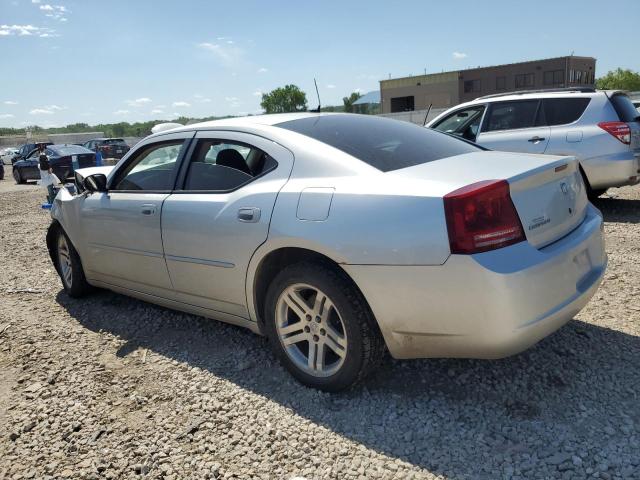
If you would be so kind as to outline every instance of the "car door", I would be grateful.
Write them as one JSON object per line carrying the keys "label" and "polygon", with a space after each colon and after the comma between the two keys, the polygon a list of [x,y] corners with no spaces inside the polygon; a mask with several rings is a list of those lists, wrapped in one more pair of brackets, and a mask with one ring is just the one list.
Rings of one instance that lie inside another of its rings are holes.
{"label": "car door", "polygon": [[480,145],[493,150],[543,154],[550,139],[550,128],[546,126],[543,117],[540,113],[541,100],[537,99],[525,99],[516,101],[494,102],[490,103],[488,110],[483,121],[481,131],[476,140]]}
{"label": "car door", "polygon": [[24,158],[19,165],[21,177],[25,180],[40,180],[39,161],[39,154],[40,154],[38,149],[35,149],[30,152],[26,154]]}
{"label": "car door", "polygon": [[170,297],[172,288],[163,254],[160,224],[163,204],[174,187],[180,161],[186,152],[193,131],[155,137],[143,143],[129,159],[109,176],[107,192],[99,192],[88,194],[81,205],[80,223],[84,236],[83,244],[85,251],[81,255],[87,276],[100,282],[162,297]]}
{"label": "car door", "polygon": [[293,164],[293,154],[282,146],[258,136],[243,133],[220,131],[204,131],[197,134],[190,150],[189,162],[185,161],[178,183],[179,187],[165,202],[162,212],[162,232],[166,262],[176,294],[176,300],[221,312],[247,318],[245,282],[249,262],[256,249],[266,240],[272,212],[278,193],[288,180]]}

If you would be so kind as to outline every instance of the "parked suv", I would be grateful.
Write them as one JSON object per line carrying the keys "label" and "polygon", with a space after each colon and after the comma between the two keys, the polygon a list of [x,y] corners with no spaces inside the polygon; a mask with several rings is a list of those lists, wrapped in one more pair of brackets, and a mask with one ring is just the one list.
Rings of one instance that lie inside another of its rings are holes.
{"label": "parked suv", "polygon": [[120,159],[131,149],[122,138],[99,138],[84,143],[82,146],[96,152],[99,150],[104,158],[113,158]]}
{"label": "parked suv", "polygon": [[600,91],[592,89],[580,88],[522,92],[485,96],[449,109],[430,122],[428,127],[461,137],[493,150],[559,155],[573,155],[578,159],[589,197],[594,198],[604,193],[607,188],[635,184],[640,181],[640,114],[623,91]]}

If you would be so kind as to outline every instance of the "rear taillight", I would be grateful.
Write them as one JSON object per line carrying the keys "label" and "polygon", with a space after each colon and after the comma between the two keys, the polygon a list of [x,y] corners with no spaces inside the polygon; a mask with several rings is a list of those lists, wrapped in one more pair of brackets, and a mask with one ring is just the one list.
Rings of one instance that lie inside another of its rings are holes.
{"label": "rear taillight", "polygon": [[520,242],[525,240],[523,229],[510,195],[509,183],[504,180],[490,180],[472,184],[454,191],[444,196],[444,205],[451,252],[458,254],[470,254],[484,252]]}
{"label": "rear taillight", "polygon": [[623,143],[629,145],[631,137],[631,131],[629,125],[623,122],[611,121],[613,122],[602,122],[598,123],[599,127],[616,138]]}

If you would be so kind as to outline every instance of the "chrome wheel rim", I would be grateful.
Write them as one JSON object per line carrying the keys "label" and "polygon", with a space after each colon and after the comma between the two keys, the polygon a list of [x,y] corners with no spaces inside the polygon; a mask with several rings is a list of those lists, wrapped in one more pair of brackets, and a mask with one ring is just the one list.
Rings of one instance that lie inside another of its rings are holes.
{"label": "chrome wheel rim", "polygon": [[64,283],[67,288],[70,288],[72,285],[72,267],[71,260],[70,251],[68,243],[64,234],[60,233],[58,237],[58,242],[57,249],[59,265],[61,272],[61,276]]}
{"label": "chrome wheel rim", "polygon": [[280,341],[289,359],[301,370],[316,377],[327,377],[335,374],[342,366],[346,357],[348,342],[345,325],[338,310],[328,296],[319,289],[307,284],[294,284],[285,289],[279,297],[276,306],[276,331]]}

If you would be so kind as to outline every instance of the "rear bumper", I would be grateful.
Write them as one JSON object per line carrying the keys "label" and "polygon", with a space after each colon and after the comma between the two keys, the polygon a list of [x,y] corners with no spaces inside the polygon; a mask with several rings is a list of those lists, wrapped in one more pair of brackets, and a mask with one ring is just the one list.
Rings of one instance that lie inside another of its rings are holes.
{"label": "rear bumper", "polygon": [[[590,158],[580,162],[584,170],[590,185],[594,189],[599,189],[629,185],[635,184],[640,182],[640,154],[629,151],[611,155]],[[631,180],[632,177],[636,177],[635,181]]]}
{"label": "rear bumper", "polygon": [[589,205],[587,216],[581,225],[567,236],[551,245],[539,250],[524,242],[501,249],[472,256],[453,255],[441,266],[414,266],[342,265],[362,291],[374,313],[391,354],[396,358],[459,357],[468,358],[500,358],[517,353],[531,346],[569,321],[586,305],[599,286],[607,264],[601,227],[602,219],[595,207]]}

